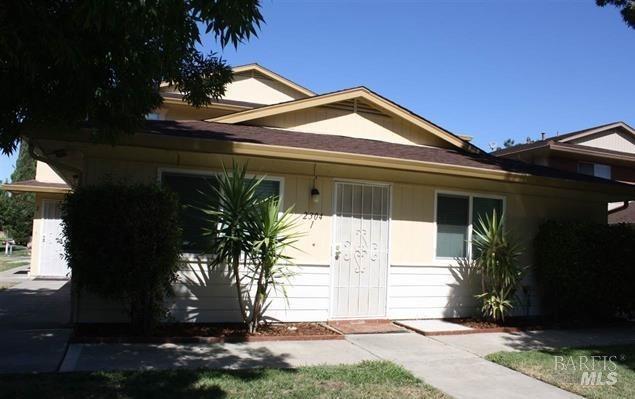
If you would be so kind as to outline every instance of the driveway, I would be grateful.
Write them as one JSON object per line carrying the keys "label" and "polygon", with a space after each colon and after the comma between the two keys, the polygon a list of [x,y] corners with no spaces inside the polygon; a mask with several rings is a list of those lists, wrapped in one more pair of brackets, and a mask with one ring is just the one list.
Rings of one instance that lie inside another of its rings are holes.
{"label": "driveway", "polygon": [[70,332],[68,325],[70,318],[70,282],[62,280],[38,280],[22,279],[18,281],[12,280],[10,288],[0,290],[0,351],[2,358],[0,365],[0,373],[27,372],[45,372],[56,371],[64,355]]}

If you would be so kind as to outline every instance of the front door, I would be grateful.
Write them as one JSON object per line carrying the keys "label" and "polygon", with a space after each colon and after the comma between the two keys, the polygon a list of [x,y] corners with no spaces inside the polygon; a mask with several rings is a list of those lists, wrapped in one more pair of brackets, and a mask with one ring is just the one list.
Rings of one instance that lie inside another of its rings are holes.
{"label": "front door", "polygon": [[63,256],[64,252],[62,241],[63,232],[62,229],[60,205],[60,201],[50,200],[44,200],[42,203],[42,230],[40,252],[39,275],[53,277],[68,277],[69,269]]}
{"label": "front door", "polygon": [[386,294],[388,265],[390,190],[389,186],[372,184],[339,182],[336,185],[335,207],[335,228],[333,248],[333,269],[334,277],[332,318],[380,318],[386,316]]}

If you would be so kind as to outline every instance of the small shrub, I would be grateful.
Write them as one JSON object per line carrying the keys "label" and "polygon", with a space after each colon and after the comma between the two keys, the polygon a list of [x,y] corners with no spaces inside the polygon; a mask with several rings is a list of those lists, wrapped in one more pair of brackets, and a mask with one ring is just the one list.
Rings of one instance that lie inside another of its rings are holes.
{"label": "small shrub", "polygon": [[632,285],[635,280],[635,230],[626,225],[609,225],[579,222],[548,221],[541,226],[534,242],[534,259],[536,275],[541,288],[546,309],[560,319],[574,319],[581,320],[610,318],[620,314],[632,314],[635,310],[635,290]]}
{"label": "small shrub", "polygon": [[[296,231],[297,225],[290,208],[283,212],[277,197],[260,198],[257,194],[257,189],[264,178],[249,178],[246,166],[234,163],[231,171],[223,168],[223,172],[217,176],[217,183],[205,202],[206,206],[199,209],[202,213],[208,215],[206,233],[209,237],[210,244],[206,251],[213,260],[213,267],[227,268],[234,280],[238,305],[242,319],[252,333],[256,331],[264,317],[271,291],[278,289],[286,297],[283,284],[291,275],[292,260],[286,253],[288,249],[292,248],[298,236]],[[251,286],[256,289],[252,296]]]}
{"label": "small shrub", "polygon": [[172,284],[176,279],[181,243],[177,201],[175,195],[156,185],[130,185],[107,183],[96,186],[80,187],[67,197],[62,208],[66,256],[72,272],[72,278],[78,289],[87,291],[108,299],[119,301],[127,307],[134,332],[145,334],[165,315],[164,301],[166,296],[172,294]]}
{"label": "small shrub", "polygon": [[475,255],[473,262],[477,272],[481,279],[481,294],[475,296],[482,301],[481,313],[484,317],[496,321],[504,321],[507,314],[513,309],[516,292],[525,270],[519,263],[518,259],[522,252],[520,247],[516,241],[505,228],[504,219],[495,211],[490,215],[486,215],[484,219],[479,219],[473,234],[472,244]]}

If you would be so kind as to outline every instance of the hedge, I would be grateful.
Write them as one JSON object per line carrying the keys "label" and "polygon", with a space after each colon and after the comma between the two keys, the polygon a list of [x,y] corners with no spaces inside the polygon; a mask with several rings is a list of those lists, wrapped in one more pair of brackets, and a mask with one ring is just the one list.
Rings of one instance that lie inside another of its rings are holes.
{"label": "hedge", "polygon": [[133,330],[141,334],[146,333],[165,315],[164,301],[166,296],[172,294],[172,284],[176,278],[180,253],[181,230],[179,224],[178,203],[174,194],[156,185],[104,183],[96,186],[80,187],[67,197],[62,207],[62,213],[67,261],[72,271],[72,278],[79,292],[87,291],[123,304],[129,313]]}
{"label": "hedge", "polygon": [[551,311],[557,318],[582,320],[611,318],[620,315],[632,315],[635,309],[635,229],[627,225],[609,225],[579,222],[548,221],[541,226],[534,242],[534,260],[537,280],[543,293],[546,310]]}

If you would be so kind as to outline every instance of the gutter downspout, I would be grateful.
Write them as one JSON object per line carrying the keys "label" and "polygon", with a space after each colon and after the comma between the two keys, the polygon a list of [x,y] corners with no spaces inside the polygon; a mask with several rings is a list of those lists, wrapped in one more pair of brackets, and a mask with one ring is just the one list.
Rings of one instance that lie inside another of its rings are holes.
{"label": "gutter downspout", "polygon": [[[58,168],[68,170],[74,173],[73,178],[75,178],[71,187],[76,186],[81,180],[82,171],[78,168],[62,163],[53,161],[50,159],[45,158],[37,154],[35,150],[35,144],[30,140],[26,140],[28,144],[28,150],[31,157],[38,161],[53,165]],[[71,307],[70,322],[74,325],[78,322],[79,306],[79,291],[77,287],[76,280],[73,278],[72,271],[70,280],[71,282]]]}

